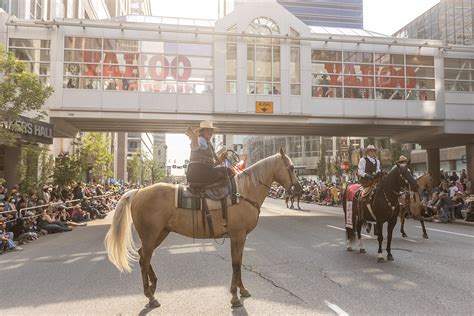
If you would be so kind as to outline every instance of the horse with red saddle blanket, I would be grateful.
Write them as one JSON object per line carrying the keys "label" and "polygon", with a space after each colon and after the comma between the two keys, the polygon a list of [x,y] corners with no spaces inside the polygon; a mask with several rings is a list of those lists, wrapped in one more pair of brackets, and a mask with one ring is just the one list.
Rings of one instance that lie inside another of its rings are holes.
{"label": "horse with red saddle blanket", "polygon": [[400,212],[399,198],[400,192],[404,189],[411,191],[417,190],[417,184],[410,170],[406,164],[397,163],[390,171],[387,175],[382,175],[380,180],[369,196],[362,198],[361,184],[355,184],[349,185],[343,195],[343,206],[345,217],[347,251],[352,251],[352,243],[356,232],[359,243],[360,253],[366,253],[361,236],[361,227],[368,222],[375,222],[378,233],[378,261],[383,263],[382,247],[383,235],[382,231],[383,223],[388,222],[387,233],[387,260],[392,261],[394,256],[391,253],[391,243],[393,230],[396,224],[398,216]]}

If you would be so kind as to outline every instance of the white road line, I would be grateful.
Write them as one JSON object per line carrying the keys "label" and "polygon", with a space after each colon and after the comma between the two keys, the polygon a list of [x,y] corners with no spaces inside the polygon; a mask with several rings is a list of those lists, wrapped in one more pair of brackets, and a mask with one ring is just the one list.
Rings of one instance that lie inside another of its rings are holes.
{"label": "white road line", "polygon": [[[330,225],[325,225],[328,227],[343,231],[345,231],[345,228],[342,228]],[[374,239],[376,238],[374,237],[369,235],[363,234],[360,235],[363,236],[367,238]]]}
{"label": "white road line", "polygon": [[270,212],[275,213],[282,215],[288,215],[286,214],[281,212],[275,211],[277,210],[273,210],[266,208],[265,209],[265,210]]}
{"label": "white road line", "polygon": [[325,300],[325,304],[331,309],[339,316],[348,316],[349,314],[343,310],[338,306],[335,304],[328,302],[330,301]]}
{"label": "white road line", "polygon": [[413,243],[420,243],[418,241],[406,238],[404,238],[402,239]]}
{"label": "white road line", "polygon": [[[426,228],[427,230],[438,231],[436,232],[441,232],[449,234],[457,235],[467,237],[474,238],[474,236],[473,235],[469,235],[460,233],[453,232],[442,230],[430,228]],[[423,228],[420,226],[415,226],[418,228]]]}

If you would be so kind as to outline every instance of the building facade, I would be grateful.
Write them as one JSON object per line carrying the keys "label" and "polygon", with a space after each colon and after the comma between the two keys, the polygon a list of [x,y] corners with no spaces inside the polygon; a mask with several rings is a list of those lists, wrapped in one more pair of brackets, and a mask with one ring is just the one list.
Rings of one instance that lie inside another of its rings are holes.
{"label": "building facade", "polygon": [[434,6],[395,33],[394,37],[405,38],[432,39],[441,40],[449,44],[470,45],[474,45],[474,34],[473,30],[474,12],[474,0],[441,0],[438,4]]}
{"label": "building facade", "polygon": [[304,0],[294,1],[278,0],[278,3],[306,24],[312,26],[351,28],[363,29],[363,0]]}
{"label": "building facade", "polygon": [[435,158],[440,148],[474,144],[473,80],[464,78],[474,71],[474,54],[470,46],[446,45],[443,41],[393,38],[359,29],[328,29],[306,25],[274,1],[237,3],[233,12],[216,21],[137,16],[119,21],[111,20],[98,22],[66,20],[32,23],[26,20],[16,20],[0,14],[0,40],[56,89],[47,106],[57,136],[68,136],[80,130],[136,132],[181,133],[190,125],[195,125],[202,120],[212,120],[223,134],[257,135],[391,137],[400,143],[419,143],[432,151],[431,169],[439,168]]}

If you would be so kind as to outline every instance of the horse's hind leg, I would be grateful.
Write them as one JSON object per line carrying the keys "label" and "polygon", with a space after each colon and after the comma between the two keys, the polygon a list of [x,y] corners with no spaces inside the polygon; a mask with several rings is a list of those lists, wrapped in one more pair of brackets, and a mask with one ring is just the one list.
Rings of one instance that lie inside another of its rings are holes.
{"label": "horse's hind leg", "polygon": [[402,235],[402,237],[406,238],[407,236],[407,235],[404,230],[405,216],[405,210],[403,209],[402,208],[400,212],[400,216],[401,226],[400,231]]}
{"label": "horse's hind leg", "polygon": [[376,221],[376,227],[378,232],[377,237],[379,246],[378,251],[378,257],[377,261],[380,262],[384,262],[384,259],[382,251],[383,233],[382,229],[383,227],[383,222]]}
{"label": "horse's hind leg", "polygon": [[160,307],[160,303],[155,299],[149,279],[149,271],[151,266],[150,263],[152,255],[154,248],[150,247],[144,244],[139,250],[140,259],[139,261],[141,269],[143,284],[144,290],[144,294],[149,300],[147,307],[152,308]]}
{"label": "horse's hind leg", "polygon": [[[150,261],[150,263],[148,273],[149,278],[151,283],[151,290],[152,294],[154,294],[156,290],[157,280],[157,278]],[[163,241],[168,235],[169,233],[169,231],[165,230],[163,230],[160,235],[156,243],[155,244],[154,249],[156,249]]]}
{"label": "horse's hind leg", "polygon": [[427,239],[430,237],[428,237],[424,222],[424,220],[422,217],[420,220],[420,223],[422,227],[423,234],[423,238]]}
{"label": "horse's hind leg", "polygon": [[386,249],[388,254],[387,255],[387,260],[389,261],[393,261],[394,259],[391,253],[391,246],[392,236],[393,230],[396,224],[397,220],[397,216],[395,216],[388,221],[387,234],[387,247]]}
{"label": "horse's hind leg", "polygon": [[364,248],[361,232],[362,228],[362,224],[360,223],[358,223],[357,226],[357,235],[359,243],[359,249],[360,253],[366,253],[365,246]]}
{"label": "horse's hind leg", "polygon": [[233,272],[231,285],[230,290],[232,297],[231,301],[232,307],[237,307],[242,306],[241,300],[239,298],[237,294],[237,287],[240,287],[240,292],[243,297],[250,296],[248,292],[244,287],[241,280],[241,268],[243,251],[246,235],[243,233],[236,236],[231,236],[231,250],[232,264]]}

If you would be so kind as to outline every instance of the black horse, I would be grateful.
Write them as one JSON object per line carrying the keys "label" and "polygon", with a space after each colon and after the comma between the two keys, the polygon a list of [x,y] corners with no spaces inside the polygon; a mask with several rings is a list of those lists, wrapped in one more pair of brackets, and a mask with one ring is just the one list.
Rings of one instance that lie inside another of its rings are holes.
{"label": "black horse", "polygon": [[[382,231],[383,223],[388,222],[387,233],[387,260],[391,261],[394,260],[391,251],[391,243],[393,230],[397,222],[397,218],[400,212],[399,197],[399,192],[405,188],[411,191],[417,189],[417,184],[410,170],[406,165],[397,163],[388,174],[383,176],[370,198],[370,209],[366,206],[367,202],[361,202],[361,189],[356,193],[352,202],[352,228],[348,227],[346,220],[347,251],[352,251],[352,243],[356,232],[359,243],[360,253],[366,253],[361,238],[361,231],[362,225],[368,222],[376,222],[376,229],[378,232],[378,241],[379,245],[378,252],[378,261],[383,263],[382,247],[383,235]],[[347,188],[343,195],[343,207],[345,215],[347,216],[347,211],[346,198]]]}

